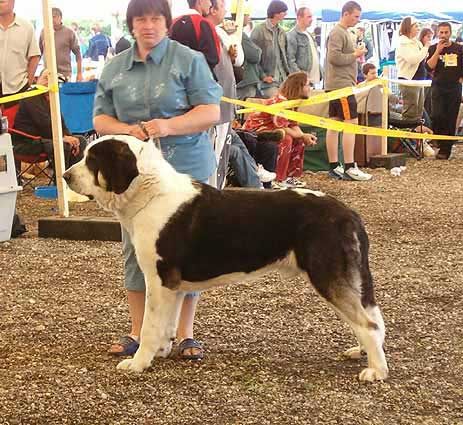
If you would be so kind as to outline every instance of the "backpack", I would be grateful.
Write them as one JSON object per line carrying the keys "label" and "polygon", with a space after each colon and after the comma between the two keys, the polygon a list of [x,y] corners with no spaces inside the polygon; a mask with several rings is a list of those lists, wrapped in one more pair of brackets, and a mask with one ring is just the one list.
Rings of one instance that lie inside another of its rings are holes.
{"label": "backpack", "polygon": [[[190,15],[183,15],[174,20],[170,29],[170,38],[196,51],[203,53],[211,70],[216,66],[220,59],[221,46],[219,38],[214,27],[209,21],[198,14],[192,14]],[[211,34],[202,34],[202,24],[206,25],[211,29]]]}

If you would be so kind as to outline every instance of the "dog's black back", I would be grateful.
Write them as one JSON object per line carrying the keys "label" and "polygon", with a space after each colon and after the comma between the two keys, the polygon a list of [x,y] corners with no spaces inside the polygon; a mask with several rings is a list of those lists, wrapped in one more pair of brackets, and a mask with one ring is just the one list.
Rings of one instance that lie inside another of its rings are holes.
{"label": "dog's black back", "polygon": [[[368,240],[360,216],[340,202],[330,196],[317,196],[308,192],[287,190],[279,192],[261,191],[240,191],[232,190],[218,191],[206,185],[200,185],[201,192],[193,201],[183,206],[169,221],[159,236],[156,247],[158,253],[162,259],[158,263],[158,272],[163,281],[171,280],[175,268],[177,279],[193,282],[203,281],[226,274],[238,272],[250,273],[286,257],[291,251],[295,252],[298,267],[307,272],[312,282],[320,293],[326,297],[330,297],[328,287],[333,280],[340,280],[352,270],[361,270],[361,280],[366,282],[364,296],[372,298],[371,277],[368,265]],[[367,305],[373,300],[365,299]]]}

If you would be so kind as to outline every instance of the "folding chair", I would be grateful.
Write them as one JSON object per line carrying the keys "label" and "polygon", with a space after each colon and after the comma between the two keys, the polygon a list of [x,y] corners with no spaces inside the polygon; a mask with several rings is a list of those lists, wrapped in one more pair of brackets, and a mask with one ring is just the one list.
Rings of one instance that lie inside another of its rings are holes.
{"label": "folding chair", "polygon": [[[423,148],[423,142],[421,139],[399,138],[392,146],[392,151],[401,150],[409,154],[415,158],[415,159],[420,160],[424,157]],[[416,128],[424,125],[424,119],[410,120],[405,120],[401,118],[400,114],[389,112],[388,123],[389,128],[394,129],[407,130],[412,131]]]}
{"label": "folding chair", "polygon": [[96,80],[85,82],[67,82],[61,85],[59,90],[61,111],[66,125],[72,134],[78,134],[83,136],[90,140],[96,137],[96,133],[93,126],[93,107],[97,84]]}
{"label": "folding chair", "polygon": [[[32,182],[42,176],[46,177],[48,180],[47,185],[50,185],[53,181],[53,173],[50,172],[49,168],[48,155],[44,152],[34,155],[16,153],[13,148],[14,160],[15,158],[16,174],[18,183],[24,187],[31,185],[32,187]],[[32,140],[40,140],[41,136],[35,136],[15,129],[14,126],[15,119],[19,108],[19,104],[17,104],[4,109],[2,114],[8,118],[8,132],[14,137],[15,134],[25,137]],[[26,174],[34,168],[39,171],[31,178],[26,178]],[[22,163],[29,164],[22,170]]]}

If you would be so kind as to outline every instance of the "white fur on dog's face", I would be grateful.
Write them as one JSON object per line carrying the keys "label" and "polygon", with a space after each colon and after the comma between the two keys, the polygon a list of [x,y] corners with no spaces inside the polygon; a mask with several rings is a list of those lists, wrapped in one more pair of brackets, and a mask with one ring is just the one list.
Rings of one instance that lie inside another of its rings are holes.
{"label": "white fur on dog's face", "polygon": [[[108,151],[112,158],[106,158],[106,162],[110,161],[115,173],[122,168],[123,173],[118,174],[131,174],[133,179],[139,174],[148,175],[156,173],[156,159],[162,156],[152,142],[144,142],[132,136],[122,135],[115,136],[105,136],[100,138],[89,144],[85,151],[83,159],[74,165],[65,172],[64,177],[72,190],[80,194],[94,198],[104,207],[122,193],[113,188],[109,179],[107,166],[104,171],[101,163],[103,159],[94,155],[95,147],[103,143],[112,143],[116,141],[125,143],[129,149],[124,156],[117,152]],[[134,160],[127,160],[127,153],[130,153]],[[108,175],[105,177],[105,171]]]}

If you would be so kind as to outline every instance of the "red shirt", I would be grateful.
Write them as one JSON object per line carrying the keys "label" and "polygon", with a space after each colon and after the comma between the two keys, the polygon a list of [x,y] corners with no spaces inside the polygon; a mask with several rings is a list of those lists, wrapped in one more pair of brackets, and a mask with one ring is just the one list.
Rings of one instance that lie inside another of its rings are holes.
{"label": "red shirt", "polygon": [[[255,132],[271,130],[282,128],[294,127],[298,125],[298,123],[279,116],[270,114],[266,112],[254,112],[249,115],[244,124],[243,128],[248,131],[253,131]],[[266,99],[263,103],[265,105],[271,105],[283,102],[288,100],[280,94],[278,94],[270,99]]]}

